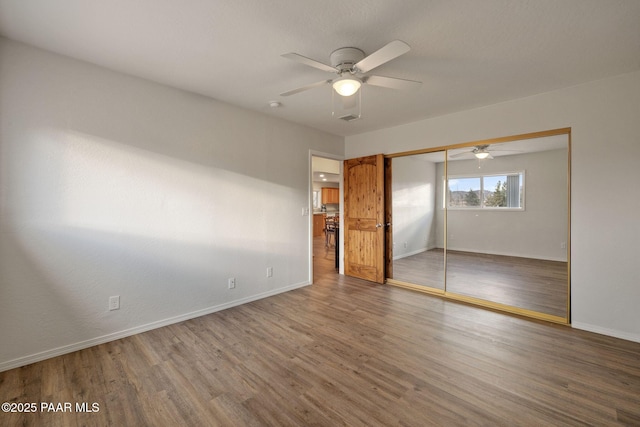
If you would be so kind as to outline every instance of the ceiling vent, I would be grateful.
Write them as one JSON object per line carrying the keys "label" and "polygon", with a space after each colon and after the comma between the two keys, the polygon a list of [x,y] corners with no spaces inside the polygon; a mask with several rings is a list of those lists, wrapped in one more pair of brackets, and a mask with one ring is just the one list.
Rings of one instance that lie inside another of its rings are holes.
{"label": "ceiling vent", "polygon": [[346,115],[338,118],[340,119],[348,122],[356,120],[360,118],[361,117],[352,114],[348,114],[350,115]]}

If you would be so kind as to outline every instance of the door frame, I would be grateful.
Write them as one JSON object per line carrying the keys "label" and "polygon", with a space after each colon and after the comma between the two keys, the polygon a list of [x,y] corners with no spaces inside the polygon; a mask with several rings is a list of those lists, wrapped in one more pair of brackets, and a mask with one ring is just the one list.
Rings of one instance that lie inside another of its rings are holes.
{"label": "door frame", "polygon": [[[338,161],[340,165],[339,168],[340,173],[339,192],[340,197],[339,208],[340,212],[344,212],[344,176],[343,163],[345,159],[344,156],[309,149],[308,168],[309,172],[308,185],[308,201],[307,208],[309,213],[308,218],[308,226],[309,256],[308,260],[309,266],[309,275],[308,282],[313,285],[314,270],[313,261],[313,180],[313,164],[312,166],[313,157],[325,158]],[[340,254],[338,274],[344,274],[344,238],[343,215],[340,215],[340,223],[338,243],[339,254]]]}

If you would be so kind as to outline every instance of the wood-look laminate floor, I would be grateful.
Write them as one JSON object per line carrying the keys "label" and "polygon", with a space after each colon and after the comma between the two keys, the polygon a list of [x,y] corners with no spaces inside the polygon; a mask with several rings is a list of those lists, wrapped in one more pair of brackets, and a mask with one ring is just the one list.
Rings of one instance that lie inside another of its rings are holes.
{"label": "wood-look laminate floor", "polygon": [[[447,263],[446,290],[451,292],[561,317],[567,317],[568,284],[568,270],[566,262],[456,251],[447,251]],[[444,255],[442,249],[434,249],[393,261],[393,279],[444,290],[445,285],[444,266]]]}
{"label": "wood-look laminate floor", "polygon": [[99,413],[0,413],[0,425],[67,426],[343,426],[442,426],[495,425],[514,426],[640,425],[640,344],[498,313],[391,286],[378,285],[334,274],[317,262],[316,281],[314,285],[2,373],[0,373],[0,402],[98,402]]}
{"label": "wood-look laminate floor", "polygon": [[335,278],[339,271],[335,267],[335,242],[332,238],[327,246],[325,237],[314,237],[313,256],[313,261],[314,283],[328,279],[330,280]]}

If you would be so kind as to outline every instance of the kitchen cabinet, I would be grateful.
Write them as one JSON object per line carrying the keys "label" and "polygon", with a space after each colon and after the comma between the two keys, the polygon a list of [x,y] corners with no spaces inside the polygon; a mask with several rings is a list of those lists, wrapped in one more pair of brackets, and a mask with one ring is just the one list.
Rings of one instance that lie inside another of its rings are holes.
{"label": "kitchen cabinet", "polygon": [[324,187],[320,190],[322,190],[322,204],[339,204],[340,202],[339,188],[334,188]]}
{"label": "kitchen cabinet", "polygon": [[313,236],[316,237],[323,236],[323,233],[325,224],[325,220],[326,214],[314,214],[313,217]]}

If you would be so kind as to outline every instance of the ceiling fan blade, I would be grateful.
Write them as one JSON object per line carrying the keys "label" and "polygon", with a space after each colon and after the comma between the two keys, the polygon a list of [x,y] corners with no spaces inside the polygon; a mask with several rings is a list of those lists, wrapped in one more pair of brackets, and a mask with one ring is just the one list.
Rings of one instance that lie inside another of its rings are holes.
{"label": "ceiling fan blade", "polygon": [[354,67],[358,69],[361,73],[365,73],[391,60],[396,58],[409,51],[410,49],[409,45],[399,40],[396,40],[389,43],[383,47],[356,63]]}
{"label": "ceiling fan blade", "polygon": [[465,152],[464,152],[453,154],[448,157],[452,158],[456,158],[471,154],[473,154],[473,151],[467,151]]}
{"label": "ceiling fan blade", "polygon": [[288,96],[296,94],[317,87],[324,85],[331,82],[331,80],[325,80],[314,83],[295,89],[285,92],[280,94],[280,96]]}
{"label": "ceiling fan blade", "polygon": [[364,81],[368,84],[382,87],[402,90],[406,90],[417,89],[422,83],[418,81],[387,77],[379,76],[368,76]]}
{"label": "ceiling fan blade", "polygon": [[320,62],[303,56],[295,53],[288,53],[280,56],[309,66],[319,69],[323,71],[333,72],[337,72],[336,68],[330,66]]}

